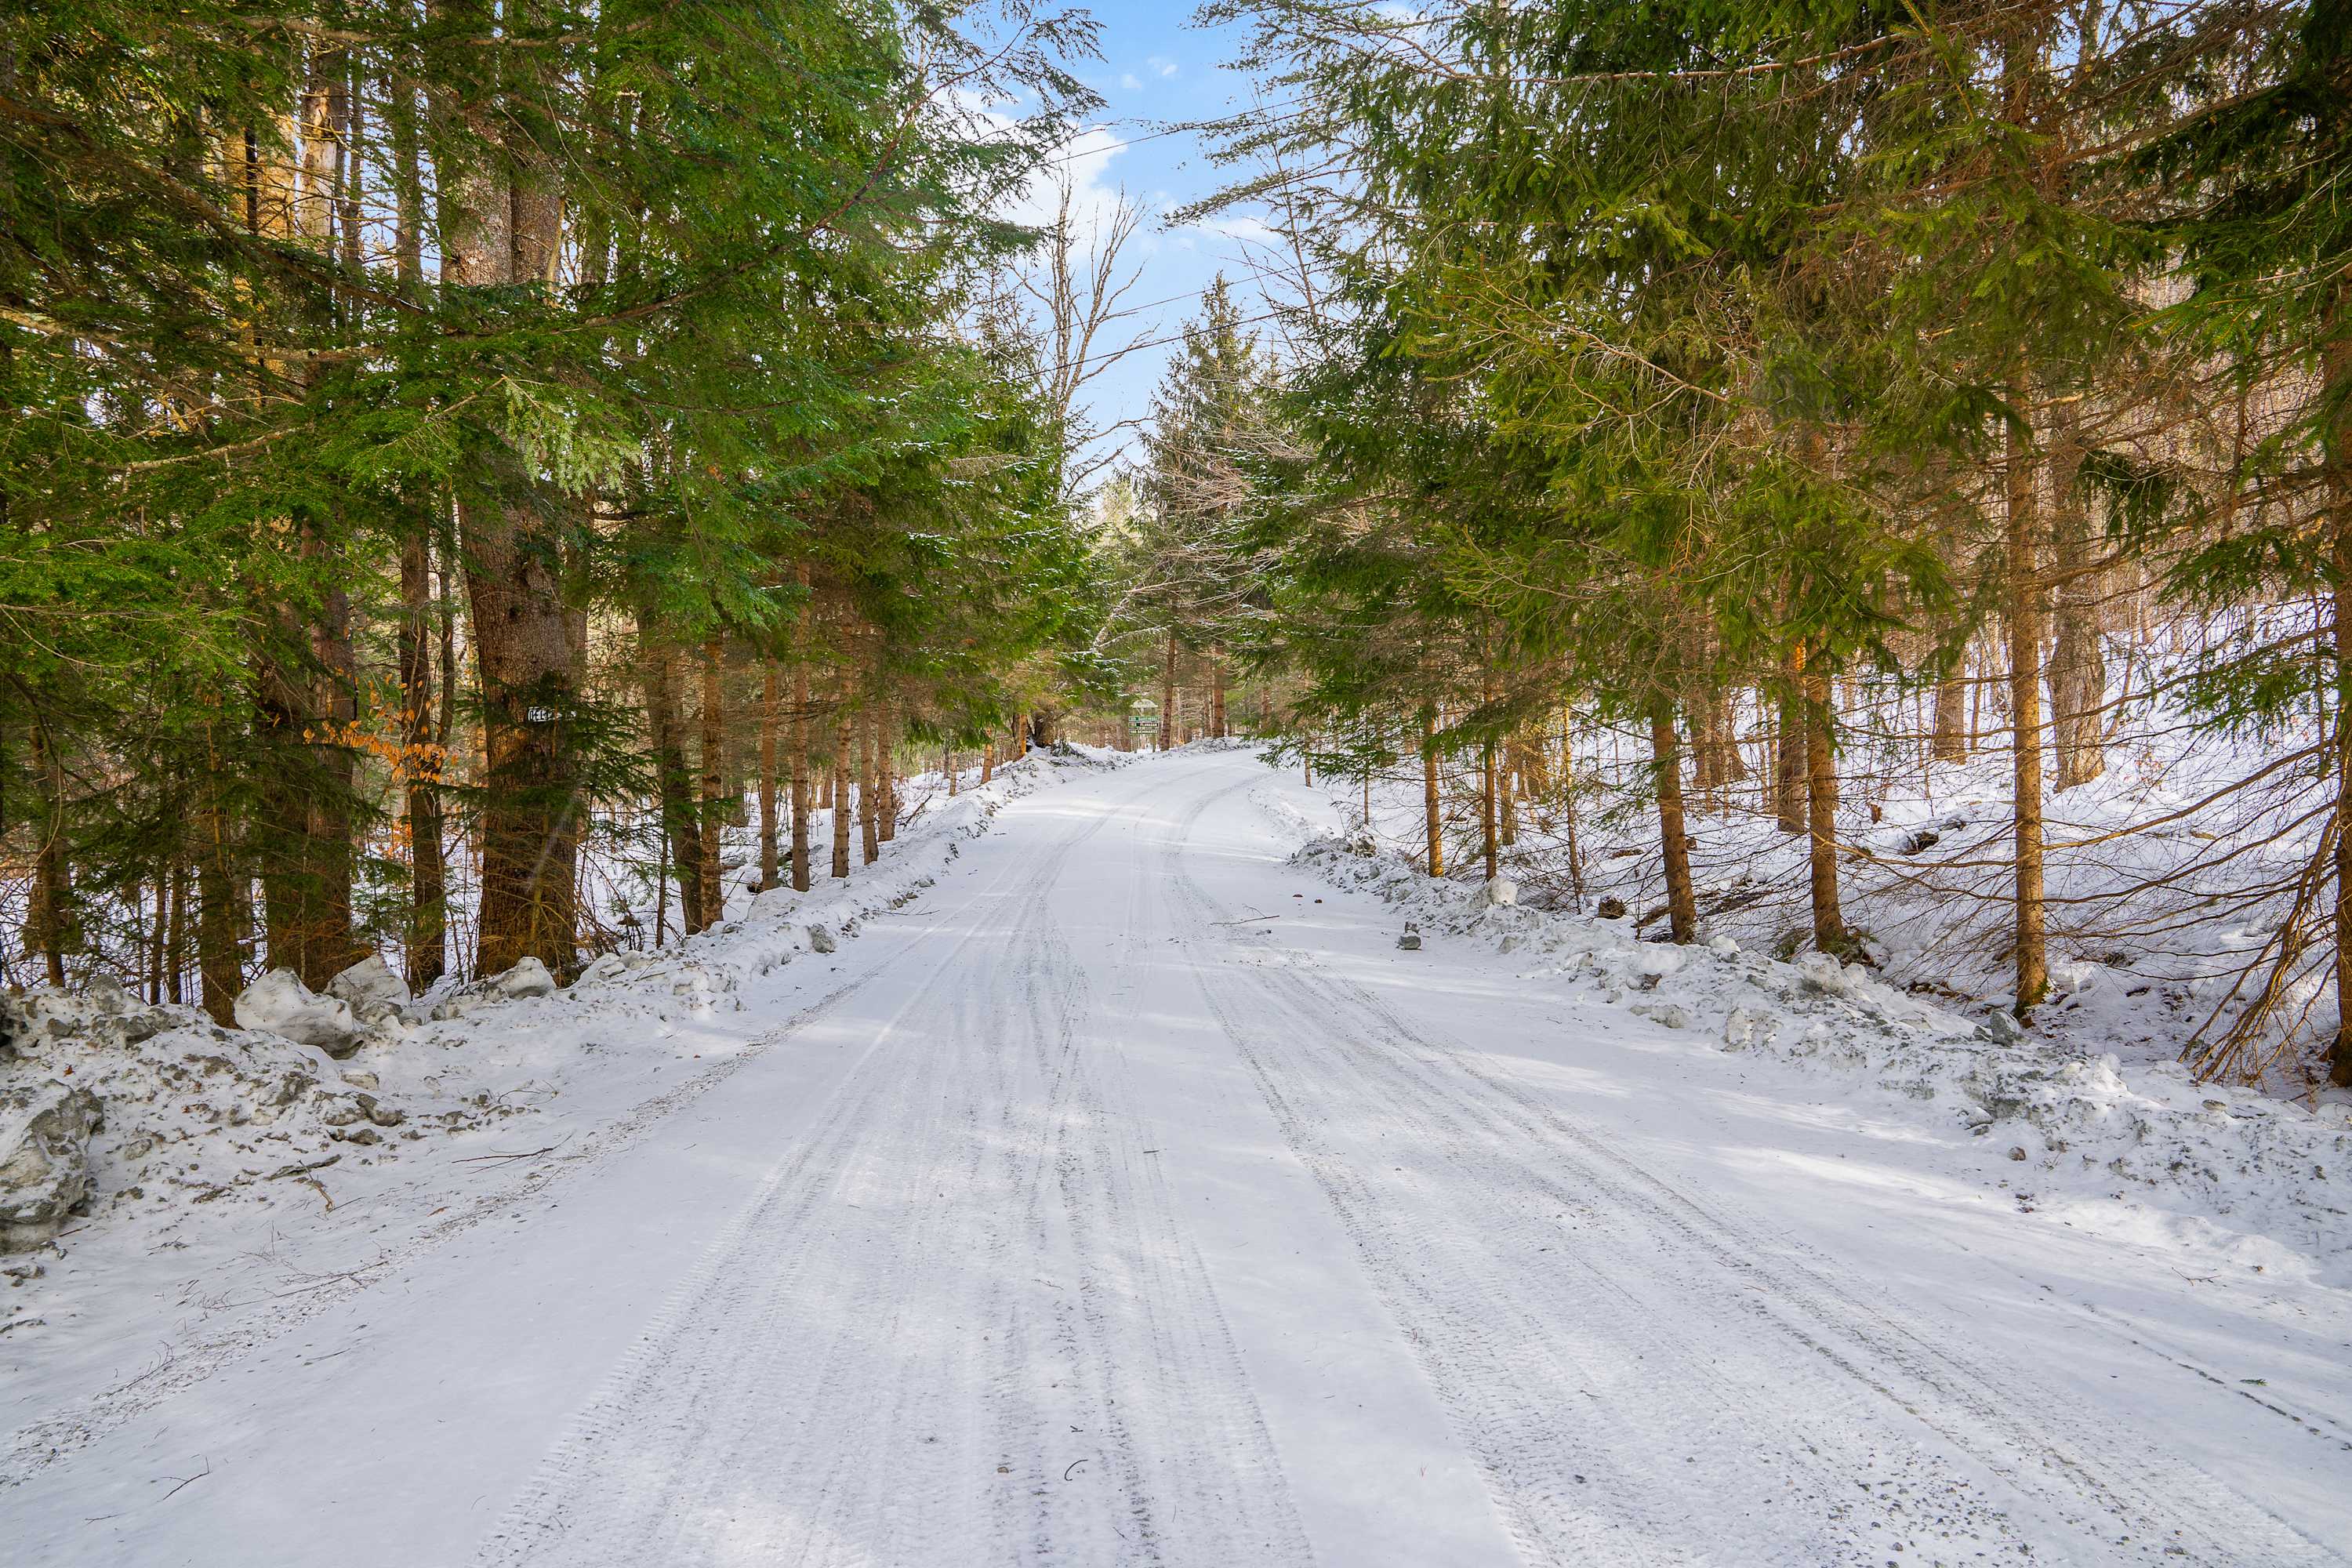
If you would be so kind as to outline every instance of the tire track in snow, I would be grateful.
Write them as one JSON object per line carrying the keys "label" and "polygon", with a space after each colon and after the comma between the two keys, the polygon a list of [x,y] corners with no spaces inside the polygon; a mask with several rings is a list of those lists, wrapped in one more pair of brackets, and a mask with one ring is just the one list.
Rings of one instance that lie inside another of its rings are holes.
{"label": "tire track in snow", "polygon": [[1839,1269],[1701,1203],[1592,1136],[1460,1047],[1411,1024],[1367,989],[1209,925],[1227,916],[1189,870],[1186,841],[1201,816],[1246,784],[1196,801],[1165,850],[1163,876],[1208,1006],[1244,1057],[1286,1138],[1321,1186],[1480,1465],[1519,1549],[1532,1563],[1961,1563],[1992,1556],[2096,1563],[2316,1563],[2339,1558],[2194,1467],[2070,1417],[2057,1396],[1969,1365]]}
{"label": "tire track in snow", "polygon": [[1108,808],[1035,861],[1013,865],[992,900],[1007,916],[975,921],[898,1008],[811,1131],[707,1254],[561,1440],[480,1552],[482,1563],[678,1564],[740,1560],[802,1563],[1295,1563],[1311,1560],[1209,1281],[1154,1173],[1138,1173],[1139,1125],[1102,1070],[1117,1055],[1090,1048],[1091,994],[1053,921],[1054,889],[1071,857],[1114,819]]}

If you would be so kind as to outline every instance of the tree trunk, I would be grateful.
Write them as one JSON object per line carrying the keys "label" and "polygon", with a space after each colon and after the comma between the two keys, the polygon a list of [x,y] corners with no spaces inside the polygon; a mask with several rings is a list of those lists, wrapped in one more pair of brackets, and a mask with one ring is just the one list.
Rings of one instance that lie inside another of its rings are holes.
{"label": "tree trunk", "polygon": [[985,785],[992,781],[995,759],[995,744],[992,740],[984,747],[982,760],[980,784]]}
{"label": "tree trunk", "polygon": [[1953,668],[1938,677],[1934,689],[1934,711],[1931,758],[1937,762],[1963,763],[1969,754],[1969,734],[1967,658],[1965,649]]}
{"label": "tree trunk", "polygon": [[65,951],[72,942],[70,875],[64,851],[65,807],[65,775],[61,757],[45,725],[37,722],[30,731],[30,763],[39,794],[42,815],[35,859],[30,926],[45,961],[47,977],[51,986],[62,988],[66,983]]}
{"label": "tree trunk", "polygon": [[1667,894],[1670,937],[1675,943],[1687,944],[1696,938],[1696,908],[1685,816],[1677,738],[1670,711],[1663,703],[1652,707],[1650,729]]}
{"label": "tree trunk", "polygon": [[837,700],[834,757],[831,776],[832,811],[831,876],[844,879],[850,876],[850,844],[854,826],[851,820],[849,779],[855,746],[852,714],[845,681]]}
{"label": "tree trunk", "polygon": [[1809,878],[1815,946],[1822,951],[1842,955],[1853,945],[1842,917],[1835,837],[1839,789],[1834,747],[1833,715],[1829,671],[1818,649],[1807,661],[1802,708],[1806,791],[1805,810],[1810,830]]}
{"label": "tree trunk", "polygon": [[1164,752],[1178,742],[1176,698],[1177,642],[1171,630],[1165,637],[1161,688],[1160,750]]}
{"label": "tree trunk", "polygon": [[793,667],[793,710],[789,729],[791,810],[791,884],[796,891],[807,892],[812,884],[810,855],[811,768],[808,751],[809,683],[806,663],[796,661]]}
{"label": "tree trunk", "polygon": [[1709,688],[1708,698],[1711,736],[1716,749],[1716,773],[1718,788],[1727,789],[1747,780],[1749,772],[1739,741],[1737,709],[1729,689],[1718,681]]}
{"label": "tree trunk", "polygon": [[895,769],[896,732],[896,711],[887,699],[881,706],[877,722],[877,821],[879,840],[884,843],[893,842],[898,808],[898,782]]}
{"label": "tree trunk", "polygon": [[686,756],[677,686],[674,651],[657,642],[651,628],[651,612],[640,611],[638,620],[640,678],[655,754],[656,785],[669,865],[678,882],[681,928],[689,935],[701,929],[696,918],[701,903],[701,834],[692,797],[693,784]]}
{"label": "tree trunk", "polygon": [[1490,735],[1483,743],[1481,754],[1481,844],[1485,879],[1491,883],[1498,877],[1499,846],[1498,842],[1496,742]]}
{"label": "tree trunk", "polygon": [[776,819],[776,710],[781,699],[776,689],[776,660],[770,658],[760,661],[760,889],[762,893],[778,885],[780,862],[777,846],[781,833]]}
{"label": "tree trunk", "polygon": [[1436,719],[1434,707],[1425,707],[1423,715],[1423,798],[1427,855],[1430,877],[1440,878],[1444,875],[1442,808],[1436,735]]}
{"label": "tree trunk", "polygon": [[2049,673],[2056,771],[2053,788],[2060,793],[2098,778],[2105,773],[2105,677],[2100,625],[2103,576],[2092,568],[2096,546],[2091,536],[2087,510],[2075,487],[2083,453],[2070,405],[2063,405],[2053,419],[2053,448],[2050,474],[2054,495],[2055,636]]}
{"label": "tree trunk", "polygon": [[434,681],[431,655],[434,612],[427,534],[421,517],[415,530],[401,540],[400,564],[403,609],[398,650],[403,714],[402,773],[405,781],[405,812],[411,862],[410,902],[404,940],[410,986],[421,994],[445,973],[446,915],[442,812],[438,790],[443,755],[436,738]]}
{"label": "tree trunk", "polygon": [[205,726],[207,759],[201,787],[196,852],[199,906],[197,924],[198,963],[202,1006],[216,1024],[234,1025],[233,1002],[244,987],[235,847],[221,795],[220,763],[210,721]]}
{"label": "tree trunk", "polygon": [[186,942],[186,913],[188,900],[188,869],[184,861],[175,857],[172,870],[170,923],[166,941],[163,1000],[175,1006],[184,1002],[183,977],[185,966]]}
{"label": "tree trunk", "polygon": [[1777,825],[1780,831],[1793,835],[1807,831],[1808,760],[1809,748],[1803,647],[1801,644],[1789,651],[1786,667],[1788,688],[1780,704],[1776,763]]}
{"label": "tree trunk", "polygon": [[[2043,861],[2040,584],[2037,558],[2037,499],[2030,440],[2012,428],[2007,438],[2006,511],[2007,625],[2009,641],[2011,745],[2013,755],[2015,1011],[2022,1018],[2043,999],[2047,990]],[[2022,407],[2028,392],[2021,377],[2011,395]]]}
{"label": "tree trunk", "polygon": [[878,837],[877,815],[876,716],[873,705],[861,706],[857,729],[857,762],[856,806],[863,864],[871,865],[878,858]]}
{"label": "tree trunk", "polygon": [[[461,500],[458,519],[484,717],[484,796],[478,839],[481,858],[477,973],[496,974],[529,955],[562,974],[572,967],[576,921],[575,669],[558,573],[562,542],[547,521],[563,510],[539,504],[532,477],[509,458],[493,477],[503,498]],[[503,288],[548,280],[561,243],[561,185],[532,147],[506,145],[503,157],[478,147],[456,150],[456,119],[495,147],[515,118],[502,104],[469,103],[441,108],[453,132],[444,140],[441,237],[444,288]],[[432,12],[479,25],[482,6],[436,2]],[[533,90],[526,75],[502,90],[517,98]]]}
{"label": "tree trunk", "polygon": [[1212,686],[1210,715],[1210,732],[1213,737],[1222,739],[1227,736],[1226,687],[1224,661],[1221,646],[1213,646],[1210,650]]}
{"label": "tree trunk", "polygon": [[701,859],[699,922],[705,930],[723,920],[728,893],[722,863],[726,781],[724,741],[723,643],[712,637],[703,646],[699,723]]}
{"label": "tree trunk", "polygon": [[1516,804],[1518,795],[1517,782],[1521,775],[1520,769],[1522,748],[1516,740],[1504,748],[1499,805],[1500,814],[1500,844],[1506,847],[1514,847],[1517,839],[1517,825]]}
{"label": "tree trunk", "polygon": [[[2326,500],[2332,515],[2332,650],[2336,705],[2336,836],[2335,848],[2336,899],[2335,902],[2336,986],[2340,1019],[2328,1055],[2329,1082],[2336,1087],[2352,1087],[2352,822],[2346,819],[2352,811],[2352,343],[2338,336],[2331,342],[2323,357],[2325,393],[2335,414],[2326,447]],[[2337,316],[2346,308],[2352,288],[2340,284],[2334,306]]]}

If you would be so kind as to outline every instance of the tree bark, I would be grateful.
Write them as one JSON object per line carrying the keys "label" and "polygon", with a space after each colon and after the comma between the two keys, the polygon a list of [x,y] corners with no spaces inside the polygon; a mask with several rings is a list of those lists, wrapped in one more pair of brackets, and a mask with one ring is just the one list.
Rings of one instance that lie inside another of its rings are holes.
{"label": "tree bark", "polygon": [[862,704],[857,729],[857,763],[856,805],[863,864],[871,865],[878,858],[878,826],[877,818],[876,719],[874,706]]}
{"label": "tree bark", "polygon": [[780,877],[778,804],[779,675],[773,659],[763,661],[759,791],[761,830],[761,888],[763,891],[779,886]]}
{"label": "tree bark", "polygon": [[831,789],[834,803],[831,812],[832,829],[831,874],[835,879],[847,879],[850,874],[851,815],[849,777],[855,744],[851,708],[845,680],[843,690],[838,694]]}
{"label": "tree bark", "polygon": [[1786,667],[1787,689],[1780,704],[1776,766],[1777,825],[1780,831],[1792,835],[1807,832],[1808,757],[1809,748],[1803,647],[1799,644],[1788,652]]}
{"label": "tree bark", "polygon": [[1939,676],[1934,688],[1934,713],[1931,754],[1933,761],[1956,763],[1966,761],[1969,747],[1968,703],[1969,686],[1965,651],[1954,668]]}
{"label": "tree bark", "polygon": [[1687,944],[1696,938],[1696,910],[1684,806],[1678,742],[1670,711],[1662,702],[1651,709],[1650,730],[1667,893],[1670,937],[1677,944]]}
{"label": "tree bark", "polygon": [[420,518],[417,527],[401,541],[400,560],[403,612],[398,648],[403,727],[402,771],[405,783],[405,813],[411,863],[410,901],[404,940],[410,986],[420,994],[441,977],[446,968],[446,896],[442,811],[437,789],[443,756],[436,737],[431,651],[434,614],[427,535]]}
{"label": "tree bark", "polygon": [[808,750],[809,684],[806,662],[796,661],[793,667],[793,708],[789,729],[791,809],[791,880],[794,890],[806,892],[812,885],[810,853],[811,772]]}
{"label": "tree bark", "polygon": [[893,843],[898,809],[898,784],[895,763],[897,714],[894,706],[886,699],[880,705],[877,724],[876,749],[878,838],[884,843]]}
{"label": "tree bark", "polygon": [[1160,736],[1160,750],[1164,751],[1178,743],[1176,699],[1177,642],[1172,630],[1166,635],[1163,657]]}
{"label": "tree bark", "polygon": [[1212,686],[1210,718],[1210,732],[1213,737],[1222,739],[1227,736],[1226,686],[1224,661],[1221,646],[1213,646],[1210,650]]}
{"label": "tree bark", "polygon": [[[2044,893],[2041,678],[2041,621],[2036,535],[2039,522],[2031,439],[2012,427],[2007,437],[2006,510],[2006,615],[2010,658],[2010,710],[2013,762],[2015,1012],[2022,1018],[2043,999],[2047,990]],[[2026,404],[2028,389],[2021,375],[2011,393],[2021,408]]]}
{"label": "tree bark", "polygon": [[1435,710],[1433,707],[1423,708],[1423,798],[1427,855],[1430,877],[1442,878],[1444,874],[1442,806],[1437,751]]}
{"label": "tree bark", "polygon": [[[499,973],[525,956],[536,956],[559,974],[572,968],[576,921],[574,719],[576,675],[559,577],[562,544],[547,520],[563,509],[538,505],[521,464],[509,457],[493,478],[503,498],[461,500],[458,519],[484,714],[484,790],[477,973]],[[548,281],[562,237],[561,184],[534,147],[504,140],[516,119],[502,104],[442,105],[442,279],[446,289],[498,288]],[[479,23],[482,5],[436,0],[432,13]],[[503,94],[520,98],[533,89],[527,74],[519,74]]]}
{"label": "tree bark", "polygon": [[702,651],[699,748],[701,767],[700,794],[701,906],[698,911],[700,925],[706,929],[723,920],[727,895],[722,859],[726,776],[724,745],[723,645],[719,637],[706,639]]}
{"label": "tree bark", "polygon": [[[2332,658],[2336,705],[2336,809],[2337,819],[2334,862],[2336,887],[2334,915],[2336,987],[2340,1018],[2328,1054],[2329,1082],[2336,1087],[2352,1087],[2352,821],[2346,818],[2352,810],[2352,343],[2336,335],[2323,358],[2323,383],[2336,416],[2325,447],[2326,500],[2332,515]],[[2339,284],[2334,308],[2337,318],[2352,301],[2352,286]]]}
{"label": "tree bark", "polygon": [[2053,450],[2049,469],[2053,494],[2054,564],[2059,574],[2054,595],[2054,642],[2048,671],[2056,768],[2053,788],[2060,793],[2098,778],[2105,773],[2105,676],[2099,620],[2103,590],[2101,576],[2092,566],[2095,550],[2087,512],[2076,487],[2083,454],[2070,405],[2053,415]]}
{"label": "tree bark", "polygon": [[215,1024],[234,1025],[233,1003],[244,986],[235,847],[221,792],[220,762],[211,722],[205,722],[206,765],[201,784],[196,853],[199,904],[197,939],[201,1005]]}
{"label": "tree bark", "polygon": [[30,731],[30,760],[39,795],[42,814],[35,858],[31,927],[44,959],[48,984],[61,989],[66,984],[65,951],[72,942],[70,875],[64,852],[65,776],[60,755],[45,725],[36,721]]}
{"label": "tree bark", "polygon": [[1802,708],[1806,819],[1809,826],[1809,879],[1815,945],[1819,950],[1841,955],[1853,945],[1842,915],[1835,836],[1840,788],[1835,758],[1831,683],[1825,660],[1817,649],[1806,661]]}
{"label": "tree bark", "polygon": [[689,935],[700,929],[696,917],[700,906],[701,843],[678,709],[674,651],[656,640],[649,612],[640,611],[638,626],[640,678],[655,754],[656,784],[669,866],[678,883],[681,928]]}
{"label": "tree bark", "polygon": [[1499,876],[1499,834],[1497,814],[1496,743],[1490,735],[1483,743],[1481,752],[1481,840],[1485,879],[1491,883]]}

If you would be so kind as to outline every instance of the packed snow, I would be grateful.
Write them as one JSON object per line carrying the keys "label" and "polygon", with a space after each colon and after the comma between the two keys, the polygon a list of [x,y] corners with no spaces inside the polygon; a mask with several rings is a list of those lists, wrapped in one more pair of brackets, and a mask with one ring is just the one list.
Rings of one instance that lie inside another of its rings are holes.
{"label": "packed snow", "polygon": [[114,994],[34,997],[1,1081],[76,1086],[100,1105],[83,1207],[50,1246],[11,1255],[0,1296],[1,1511],[13,1559],[47,1563],[2314,1563],[2352,1561],[2352,1339],[2341,1110],[2205,1087],[2083,1042],[2005,1038],[1982,1012],[1734,935],[1680,950],[1474,879],[1432,883],[1328,798],[1235,747],[1134,761],[1069,751],[930,810],[845,889],[767,893],[682,949],[608,954],[569,988],[527,973],[407,998],[371,971],[318,999],[280,986],[240,1032]]}

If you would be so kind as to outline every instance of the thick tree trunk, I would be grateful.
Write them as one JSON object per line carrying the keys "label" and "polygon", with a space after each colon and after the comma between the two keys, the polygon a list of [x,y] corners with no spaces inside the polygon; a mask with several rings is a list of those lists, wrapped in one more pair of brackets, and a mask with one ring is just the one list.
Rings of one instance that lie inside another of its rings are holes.
{"label": "thick tree trunk", "polygon": [[678,882],[681,928],[689,935],[700,929],[697,917],[701,902],[700,881],[702,857],[699,826],[692,797],[693,784],[686,755],[676,679],[676,653],[655,639],[649,612],[639,612],[639,649],[640,677],[655,755],[656,784],[669,865]]}
{"label": "thick tree trunk", "polygon": [[727,891],[722,862],[726,777],[724,744],[723,643],[714,637],[703,644],[699,722],[701,862],[699,924],[706,929],[724,919]]}
{"label": "thick tree trunk", "polygon": [[[499,973],[524,956],[536,956],[559,974],[572,967],[576,919],[576,842],[573,650],[558,577],[562,544],[547,521],[562,509],[541,506],[528,492],[535,481],[510,458],[494,477],[506,497],[461,500],[458,518],[484,716],[484,804],[479,833],[481,861],[477,973]],[[562,238],[562,188],[533,148],[513,144],[502,158],[478,146],[455,152],[458,121],[495,146],[513,119],[500,105],[443,105],[442,278],[445,288],[499,288],[549,280]],[[482,6],[436,0],[432,12],[479,25]],[[520,77],[504,90],[519,97],[533,89]]]}
{"label": "thick tree trunk", "polygon": [[780,861],[778,805],[779,678],[774,660],[762,661],[762,694],[759,754],[759,786],[761,864],[760,887],[763,891],[779,886]]}
{"label": "thick tree trunk", "polygon": [[[2043,855],[2040,580],[2037,555],[2038,507],[2030,438],[2012,429],[2008,437],[2006,489],[2006,615],[2010,658],[2010,713],[2013,763],[2015,1010],[2021,1018],[2043,999],[2047,990]],[[2012,394],[2022,405],[2028,390],[2021,380]]]}
{"label": "thick tree trunk", "polygon": [[446,968],[446,896],[442,811],[438,791],[442,752],[436,737],[431,652],[434,614],[427,536],[420,518],[415,530],[401,542],[400,563],[403,609],[398,650],[403,714],[402,773],[405,783],[405,813],[411,863],[410,902],[404,940],[410,986],[420,993],[439,979]]}
{"label": "thick tree trunk", "polygon": [[1442,878],[1444,874],[1442,804],[1440,786],[1435,710],[1432,707],[1423,709],[1423,797],[1427,858],[1430,877]]}
{"label": "thick tree trunk", "polygon": [[1687,944],[1696,939],[1696,906],[1684,806],[1678,741],[1670,713],[1662,704],[1653,708],[1649,721],[1666,885],[1670,935],[1673,942]]}
{"label": "thick tree trunk", "polygon": [[985,744],[982,757],[980,784],[984,785],[992,781],[995,761],[996,751],[994,742],[991,741]]}
{"label": "thick tree trunk", "polygon": [[1809,829],[1809,879],[1815,945],[1822,951],[1841,954],[1852,944],[1843,919],[1835,839],[1839,784],[1835,760],[1832,699],[1828,669],[1818,649],[1807,660],[1804,676],[1802,718],[1806,817]]}
{"label": "thick tree trunk", "polygon": [[832,807],[831,876],[845,879],[850,876],[850,845],[854,826],[851,820],[849,777],[855,748],[853,716],[845,687],[838,695],[831,784]]}

